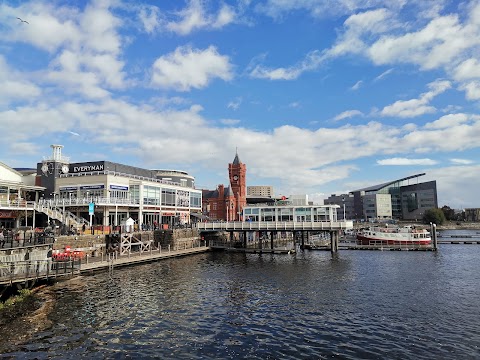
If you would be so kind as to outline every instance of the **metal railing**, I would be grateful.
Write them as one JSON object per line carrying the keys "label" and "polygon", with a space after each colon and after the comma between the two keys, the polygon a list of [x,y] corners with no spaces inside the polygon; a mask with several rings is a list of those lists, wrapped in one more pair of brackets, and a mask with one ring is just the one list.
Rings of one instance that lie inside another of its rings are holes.
{"label": "metal railing", "polygon": [[181,183],[165,180],[137,175],[119,172],[105,170],[103,171],[95,171],[89,172],[75,173],[61,174],[60,177],[75,177],[90,176],[109,175],[125,177],[140,180],[165,184],[173,185],[175,186],[192,188],[187,186],[182,186]]}
{"label": "metal railing", "polygon": [[344,221],[330,221],[308,222],[264,222],[259,222],[249,221],[241,222],[237,221],[233,222],[201,222],[197,223],[197,230],[215,231],[226,230],[224,231],[245,230],[250,230],[255,231],[260,230],[264,231],[267,230],[287,231],[298,230],[344,230],[353,228],[353,221],[349,220]]}
{"label": "metal railing", "polygon": [[31,230],[27,231],[20,231],[14,232],[10,230],[4,231],[3,236],[0,236],[0,249],[24,248],[30,246],[44,245],[53,244],[55,240],[52,232],[40,232],[38,233]]}
{"label": "metal railing", "polygon": [[16,209],[33,210],[33,209],[35,205],[35,201],[17,200],[0,200],[0,208],[9,208],[13,210]]}
{"label": "metal railing", "polygon": [[88,225],[89,223],[86,219],[77,216],[71,212],[67,210],[62,207],[54,206],[53,203],[47,201],[43,201],[36,204],[35,205],[34,209],[40,212],[47,214],[51,218],[58,220],[65,224],[71,224],[72,222],[78,226],[82,226],[83,224]]}
{"label": "metal railing", "polygon": [[56,278],[62,276],[69,276],[77,274],[80,272],[80,261],[76,260],[76,259],[58,262],[50,259],[46,260],[41,260],[6,262],[0,263],[0,284],[6,284],[31,280]]}

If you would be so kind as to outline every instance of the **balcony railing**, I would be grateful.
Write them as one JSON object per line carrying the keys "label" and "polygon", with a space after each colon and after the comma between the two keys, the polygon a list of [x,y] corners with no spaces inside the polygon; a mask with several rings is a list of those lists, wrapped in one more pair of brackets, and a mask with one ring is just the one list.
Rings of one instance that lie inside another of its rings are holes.
{"label": "balcony railing", "polygon": [[281,231],[308,230],[344,230],[353,228],[353,221],[349,220],[345,221],[329,221],[307,222],[274,222],[276,221],[268,222],[260,222],[246,221],[242,222],[238,221],[232,222],[209,222],[203,223],[201,222],[197,223],[197,230],[216,231],[224,230],[227,231],[241,230],[264,231],[272,230]]}
{"label": "balcony railing", "polygon": [[74,177],[92,176],[107,175],[118,176],[145,181],[154,182],[164,184],[172,185],[182,187],[187,187],[189,186],[184,186],[180,183],[161,179],[151,178],[143,176],[112,171],[106,170],[102,171],[95,171],[89,172],[75,173],[61,174],[60,176],[61,178]]}

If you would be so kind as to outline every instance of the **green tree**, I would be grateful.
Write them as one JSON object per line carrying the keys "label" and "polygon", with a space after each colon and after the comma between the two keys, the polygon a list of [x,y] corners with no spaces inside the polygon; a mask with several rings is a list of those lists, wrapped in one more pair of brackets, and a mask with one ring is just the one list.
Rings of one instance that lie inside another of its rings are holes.
{"label": "green tree", "polygon": [[423,220],[425,224],[433,223],[438,225],[442,225],[445,221],[446,220],[445,215],[442,209],[434,208],[433,208],[426,210],[424,213]]}
{"label": "green tree", "polygon": [[441,209],[443,212],[445,216],[446,220],[456,220],[456,215],[454,209],[453,209],[446,205],[444,205]]}

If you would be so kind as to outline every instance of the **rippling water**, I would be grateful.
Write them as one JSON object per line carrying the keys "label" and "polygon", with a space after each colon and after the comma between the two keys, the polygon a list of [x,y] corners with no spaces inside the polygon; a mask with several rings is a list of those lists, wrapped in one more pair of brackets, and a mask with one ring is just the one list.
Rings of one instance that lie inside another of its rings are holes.
{"label": "rippling water", "polygon": [[209,253],[116,270],[111,274],[105,273],[55,285],[58,300],[55,311],[51,316],[54,326],[47,331],[39,333],[26,345],[4,356],[18,358],[77,358],[100,359],[148,358],[203,359],[207,358],[292,359],[338,358],[345,359],[469,359],[480,358],[480,245],[441,245],[439,252],[374,251],[342,251],[334,257],[328,252],[314,251],[289,255]]}

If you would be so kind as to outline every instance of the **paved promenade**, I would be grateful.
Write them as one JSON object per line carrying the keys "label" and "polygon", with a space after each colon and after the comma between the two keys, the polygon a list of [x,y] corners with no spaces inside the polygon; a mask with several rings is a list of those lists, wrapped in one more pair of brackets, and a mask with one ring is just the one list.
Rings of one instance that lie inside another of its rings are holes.
{"label": "paved promenade", "polygon": [[119,257],[114,257],[112,253],[110,257],[108,256],[89,258],[87,263],[82,262],[80,269],[80,274],[90,274],[99,271],[103,271],[119,267],[129,266],[137,264],[147,263],[164,259],[185,256],[210,251],[210,247],[205,246],[197,247],[179,250],[174,250],[170,251],[166,250],[152,250],[151,252],[133,253]]}

